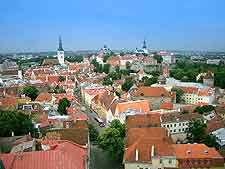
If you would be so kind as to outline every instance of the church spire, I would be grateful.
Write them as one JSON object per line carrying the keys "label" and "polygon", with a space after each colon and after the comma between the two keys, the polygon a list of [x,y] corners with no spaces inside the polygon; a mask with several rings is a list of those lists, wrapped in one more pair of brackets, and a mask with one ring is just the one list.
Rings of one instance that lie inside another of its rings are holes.
{"label": "church spire", "polygon": [[147,48],[146,41],[145,39],[143,42],[143,48],[146,49]]}
{"label": "church spire", "polygon": [[61,35],[60,37],[59,35],[59,46],[58,51],[64,51],[62,45]]}

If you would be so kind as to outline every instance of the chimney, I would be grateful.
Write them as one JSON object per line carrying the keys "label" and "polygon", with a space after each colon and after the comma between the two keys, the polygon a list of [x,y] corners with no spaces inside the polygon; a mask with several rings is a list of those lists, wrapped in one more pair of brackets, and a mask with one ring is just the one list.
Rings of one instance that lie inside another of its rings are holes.
{"label": "chimney", "polygon": [[151,157],[155,156],[154,155],[154,145],[152,145],[151,152]]}
{"label": "chimney", "polygon": [[45,82],[48,82],[49,76],[47,75],[45,79]]}
{"label": "chimney", "polygon": [[142,112],[142,106],[140,106],[140,112]]}
{"label": "chimney", "polygon": [[138,153],[139,153],[137,148],[135,151],[135,160],[138,161]]}

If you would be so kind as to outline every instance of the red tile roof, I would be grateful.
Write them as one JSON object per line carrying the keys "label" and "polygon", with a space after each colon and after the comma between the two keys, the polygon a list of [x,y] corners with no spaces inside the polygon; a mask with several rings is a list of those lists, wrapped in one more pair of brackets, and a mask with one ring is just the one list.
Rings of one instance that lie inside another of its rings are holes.
{"label": "red tile roof", "polygon": [[177,159],[202,159],[207,158],[205,159],[214,158],[219,158],[223,159],[223,158],[214,148],[210,148],[208,147],[204,144],[174,144],[173,147],[174,147]]}
{"label": "red tile roof", "polygon": [[134,98],[136,96],[152,97],[163,97],[161,96],[168,97],[174,97],[174,95],[169,92],[163,87],[152,87],[142,86],[138,88],[136,92],[133,93]]}
{"label": "red tile roof", "polygon": [[160,127],[160,114],[155,114],[157,113],[150,114],[150,113],[148,114],[140,114],[132,115],[128,115],[126,119],[126,128],[130,128],[147,127]]}
{"label": "red tile roof", "polygon": [[143,69],[139,70],[138,74],[144,75],[145,73]]}
{"label": "red tile roof", "polygon": [[3,104],[16,104],[17,103],[17,99],[15,97],[11,98],[13,97],[9,97],[5,98],[0,98],[0,103]]}
{"label": "red tile roof", "polygon": [[54,150],[44,151],[40,151],[26,152],[14,154],[0,154],[0,158],[3,162],[3,164],[6,169],[10,168],[17,169],[63,169],[85,169],[85,161],[87,158],[87,149],[80,146],[80,145],[67,141],[64,142],[56,145],[55,146]]}
{"label": "red tile roof", "polygon": [[[148,128],[132,128],[128,129],[126,141],[126,149],[124,155],[124,161],[127,162],[151,162],[152,156],[153,153],[153,156],[175,156],[174,152],[172,148],[172,141],[170,137],[168,137],[168,133],[167,129],[159,127],[152,127]],[[138,157],[136,160],[136,151],[138,151]],[[154,149],[152,152],[152,147],[154,147]]]}
{"label": "red tile roof", "polygon": [[150,107],[148,101],[146,100],[140,100],[136,101],[132,101],[120,103],[117,104],[116,109],[119,113],[122,113],[128,110],[129,109],[136,110],[142,112],[148,112],[150,111]]}
{"label": "red tile roof", "polygon": [[44,93],[40,93],[37,97],[35,101],[40,102],[51,102],[52,98],[52,94],[46,92]]}
{"label": "red tile roof", "polygon": [[160,109],[164,109],[171,110],[173,109],[173,103],[165,102],[161,102],[160,105]]}

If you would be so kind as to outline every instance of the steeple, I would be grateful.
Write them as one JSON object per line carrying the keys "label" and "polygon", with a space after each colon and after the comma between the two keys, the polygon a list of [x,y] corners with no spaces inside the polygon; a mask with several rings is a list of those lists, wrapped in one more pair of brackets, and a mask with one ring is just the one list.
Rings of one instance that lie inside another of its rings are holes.
{"label": "steeple", "polygon": [[146,44],[146,40],[144,40],[143,43],[143,48],[146,49],[147,48]]}
{"label": "steeple", "polygon": [[62,45],[61,35],[60,37],[59,35],[59,46],[58,51],[64,51]]}

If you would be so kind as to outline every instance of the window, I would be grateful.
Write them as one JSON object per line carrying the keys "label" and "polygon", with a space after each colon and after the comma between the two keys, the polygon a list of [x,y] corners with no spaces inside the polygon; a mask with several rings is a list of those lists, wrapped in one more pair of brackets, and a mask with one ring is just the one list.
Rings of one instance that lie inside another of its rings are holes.
{"label": "window", "polygon": [[176,127],[176,124],[174,124],[174,127]]}
{"label": "window", "polygon": [[170,130],[170,133],[172,133],[172,130]]}
{"label": "window", "polygon": [[169,125],[167,125],[167,128],[169,128]]}
{"label": "window", "polygon": [[174,129],[174,132],[176,132],[176,129]]}
{"label": "window", "polygon": [[171,158],[169,161],[169,164],[173,163],[172,162]]}
{"label": "window", "polygon": [[179,132],[181,132],[181,129],[179,129]]}
{"label": "window", "polygon": [[181,123],[179,123],[179,126],[181,126]]}
{"label": "window", "polygon": [[169,126],[172,127],[172,124]]}
{"label": "window", "polygon": [[162,163],[162,159],[160,159],[160,165]]}

